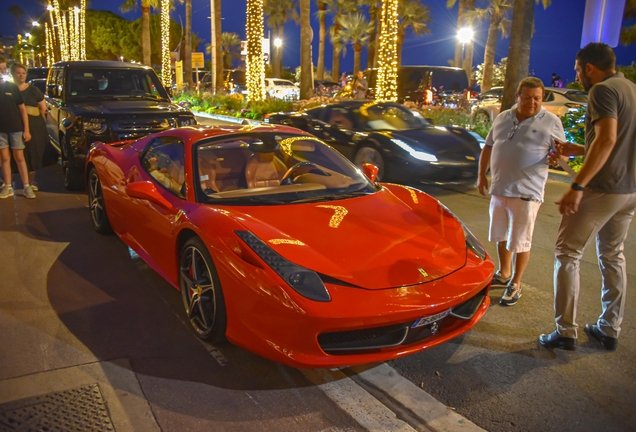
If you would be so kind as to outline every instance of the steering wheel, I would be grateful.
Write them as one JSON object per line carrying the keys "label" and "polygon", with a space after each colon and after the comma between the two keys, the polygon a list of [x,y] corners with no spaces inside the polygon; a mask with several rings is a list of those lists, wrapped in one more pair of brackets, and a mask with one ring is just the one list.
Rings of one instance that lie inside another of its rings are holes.
{"label": "steering wheel", "polygon": [[300,162],[291,167],[285,174],[281,180],[281,185],[286,185],[295,184],[295,180],[300,176],[306,174],[315,174],[323,176],[328,176],[332,175],[325,171],[320,168],[315,164],[311,162],[306,161],[304,162]]}

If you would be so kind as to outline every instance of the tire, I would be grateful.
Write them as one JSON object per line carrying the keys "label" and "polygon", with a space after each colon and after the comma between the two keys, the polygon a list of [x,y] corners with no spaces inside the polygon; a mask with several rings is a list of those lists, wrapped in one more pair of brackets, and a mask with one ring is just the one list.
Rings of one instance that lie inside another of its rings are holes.
{"label": "tire", "polygon": [[383,158],[379,151],[372,147],[366,146],[362,146],[356,153],[354,157],[354,164],[361,168],[364,163],[370,163],[378,167],[378,173],[375,181],[382,181],[386,176],[385,167],[385,163]]}
{"label": "tire", "polygon": [[179,272],[179,279],[183,302],[187,318],[196,334],[199,338],[213,342],[224,342],[227,322],[224,298],[219,279],[210,255],[206,247],[198,237],[193,237],[187,241],[180,251],[179,261],[180,265]]}
{"label": "tire", "polygon": [[104,235],[113,233],[109,220],[103,195],[102,186],[97,171],[94,167],[89,171],[88,182],[88,202],[94,229],[99,233]]}
{"label": "tire", "polygon": [[84,186],[81,170],[76,167],[72,160],[72,153],[66,139],[62,143],[62,157],[63,179],[64,185],[67,190],[74,191],[82,190]]}
{"label": "tire", "polygon": [[478,111],[474,114],[473,121],[476,124],[481,124],[485,126],[486,126],[490,125],[491,121],[490,115],[487,112],[483,111]]}

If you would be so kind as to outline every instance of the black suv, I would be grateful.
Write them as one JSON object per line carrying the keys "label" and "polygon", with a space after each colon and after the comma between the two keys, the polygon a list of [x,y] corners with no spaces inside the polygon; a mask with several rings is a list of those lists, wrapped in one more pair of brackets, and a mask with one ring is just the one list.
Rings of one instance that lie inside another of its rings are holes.
{"label": "black suv", "polygon": [[75,61],[55,63],[49,73],[46,88],[46,98],[48,110],[47,125],[52,142],[61,154],[64,171],[64,185],[71,190],[81,189],[84,184],[84,163],[91,144],[96,141],[107,142],[135,139],[153,133],[177,127],[197,124],[191,112],[173,103],[153,70],[146,66],[114,61]]}

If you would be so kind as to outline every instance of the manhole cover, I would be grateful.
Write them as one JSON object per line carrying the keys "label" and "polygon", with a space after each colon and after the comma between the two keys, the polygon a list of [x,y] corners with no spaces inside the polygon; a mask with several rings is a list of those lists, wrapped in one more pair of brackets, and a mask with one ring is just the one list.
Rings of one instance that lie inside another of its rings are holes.
{"label": "manhole cover", "polygon": [[47,432],[90,431],[115,431],[99,387],[97,383],[72,389],[10,402],[0,405],[0,432]]}

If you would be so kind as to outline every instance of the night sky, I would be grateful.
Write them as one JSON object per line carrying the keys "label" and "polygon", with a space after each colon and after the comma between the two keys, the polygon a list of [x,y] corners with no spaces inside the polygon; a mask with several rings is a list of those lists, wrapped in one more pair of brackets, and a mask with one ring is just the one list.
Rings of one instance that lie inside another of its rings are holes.
{"label": "night sky", "polygon": [[[580,47],[585,0],[553,0],[553,4],[545,11],[541,5],[535,6],[535,33],[531,44],[530,69],[548,84],[551,80],[551,73],[556,72],[566,82],[574,80],[573,66],[576,53]],[[445,8],[446,0],[421,0],[431,8],[432,23],[428,24],[433,34],[420,36],[407,35],[403,51],[403,64],[448,65],[448,60],[453,58],[455,26],[457,7],[450,9]],[[245,0],[223,0],[223,31],[236,32],[241,38],[245,38]],[[19,1],[13,0],[0,0],[0,34],[15,35],[15,19],[6,10],[11,4],[18,3],[33,18],[37,18],[44,10],[36,0]],[[193,31],[208,43],[210,39],[210,0],[193,0]],[[299,42],[299,27],[294,23],[287,23],[285,30],[283,66],[296,66],[300,63]],[[91,0],[89,8],[110,10],[132,20],[142,15],[140,11],[123,14],[117,9],[124,0]],[[636,44],[615,47],[618,65],[628,65],[636,60]],[[477,30],[474,65],[481,63],[487,35],[487,24],[485,23]],[[316,63],[318,46],[318,24],[314,15],[316,7],[312,0],[312,24],[315,35],[313,42],[313,58]],[[496,62],[507,55],[508,39],[498,39]],[[353,70],[353,50],[349,48],[340,68],[349,71]],[[185,20],[184,5],[178,5],[170,16],[178,22]],[[328,70],[331,64],[331,45],[327,43],[325,65]],[[366,51],[362,52],[362,64],[366,65]],[[22,22],[32,22],[26,15]],[[266,26],[265,35],[270,30]],[[203,50],[203,44],[198,50]]]}

